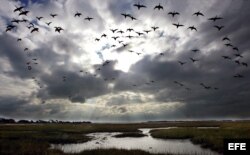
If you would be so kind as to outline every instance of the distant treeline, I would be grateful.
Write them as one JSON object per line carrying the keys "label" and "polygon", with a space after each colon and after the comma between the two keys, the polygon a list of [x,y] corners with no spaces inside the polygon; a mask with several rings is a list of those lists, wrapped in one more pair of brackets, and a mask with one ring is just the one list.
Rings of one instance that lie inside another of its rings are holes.
{"label": "distant treeline", "polygon": [[84,124],[89,124],[92,122],[86,121],[67,121],[51,120],[47,121],[41,120],[35,120],[37,121],[31,120],[19,120],[17,121],[13,119],[1,118],[0,119],[0,124],[17,124],[15,123],[20,124],[36,124],[34,123],[45,124],[54,123],[63,124],[68,123],[79,124],[86,123]]}

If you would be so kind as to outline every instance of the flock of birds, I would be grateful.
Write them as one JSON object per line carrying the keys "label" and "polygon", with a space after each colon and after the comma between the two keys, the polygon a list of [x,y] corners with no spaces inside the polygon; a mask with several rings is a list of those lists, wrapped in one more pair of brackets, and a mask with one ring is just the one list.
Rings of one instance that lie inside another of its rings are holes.
{"label": "flock of birds", "polygon": [[[129,43],[125,43],[125,41],[121,38],[126,38],[131,39],[136,38],[147,35],[147,34],[152,33],[160,28],[156,26],[150,27],[152,28],[141,31],[137,31],[132,28],[128,28],[125,30],[117,29],[119,28],[114,29],[110,29],[113,35],[109,36],[104,33],[100,35],[101,36],[93,40],[98,42],[102,39],[108,38],[112,39],[118,43],[118,45],[113,44],[110,48],[123,47],[128,47]],[[30,11],[26,10],[24,6],[19,6],[21,7],[17,7],[12,11],[16,12],[19,17],[24,17],[21,19],[12,19],[10,23],[6,28],[6,32],[11,31],[17,28],[19,23],[25,23],[27,27],[30,31],[30,33],[39,33],[39,28],[37,24],[24,18],[26,16],[28,16]],[[229,37],[225,36],[222,41],[226,47],[232,48],[233,52],[235,50],[234,57],[226,55],[222,55],[222,58],[228,60],[235,62],[238,66],[248,67],[247,62],[240,61],[243,57],[240,53],[239,48],[233,45]],[[199,59],[193,57],[189,57],[189,60],[184,61],[180,60],[176,61],[182,66],[186,65],[189,61],[192,63],[196,63],[200,61]],[[98,76],[98,71],[102,70],[102,67],[109,65],[111,61],[105,61],[96,68],[96,74],[93,74],[94,78]],[[28,70],[32,70],[32,64],[38,65],[37,58],[33,58],[28,62],[26,64]],[[133,21],[139,20],[131,14],[124,13],[120,13],[125,19],[129,19]],[[207,90],[212,89],[217,90],[220,88],[211,86],[200,82],[200,86]],[[173,83],[181,87],[184,87],[187,91],[192,89],[188,87],[183,83],[178,81],[173,81]],[[140,10],[148,7],[138,2],[132,6],[136,7],[139,11]],[[172,11],[167,14],[173,18],[180,16],[180,12]],[[215,23],[216,21],[224,19],[218,16],[215,16],[207,19]],[[153,8],[156,11],[162,11],[165,9],[160,3]],[[206,17],[201,11],[199,11],[192,14],[193,16],[200,17]],[[54,26],[54,31],[60,33],[65,29],[59,26]],[[186,26],[180,23],[172,23],[177,29]],[[186,28],[192,31],[198,31],[198,28],[193,25]],[[214,28],[220,31],[226,26],[220,25],[214,25]],[[82,17],[82,13],[78,12],[72,15],[76,18]],[[156,80],[150,80],[144,84],[147,85],[155,84]],[[141,52],[136,52],[130,49],[127,51],[139,55],[144,54]],[[95,19],[92,17],[86,17],[83,19],[90,22]],[[115,76],[110,78],[104,78],[104,81],[111,81],[115,80]],[[243,78],[244,76],[238,73],[233,76],[235,78]],[[49,21],[44,23],[49,27],[53,25],[53,21]],[[58,14],[52,13],[50,15],[52,19],[57,18]],[[38,21],[42,21],[46,18],[40,16],[35,18]],[[38,85],[42,88],[42,84],[35,78],[37,77],[31,77],[36,81]],[[201,51],[198,49],[192,49],[190,52],[196,53]],[[62,81],[67,81],[67,75],[62,75]],[[82,73],[91,74],[87,71],[81,70],[78,72]],[[17,38],[17,42],[22,42],[22,38]],[[164,52],[160,52],[158,56],[164,56]],[[135,84],[131,84],[132,87],[136,87],[140,85]],[[24,51],[29,51],[29,47],[25,47]],[[127,34],[129,35],[122,35]],[[71,97],[71,95],[68,96]]]}

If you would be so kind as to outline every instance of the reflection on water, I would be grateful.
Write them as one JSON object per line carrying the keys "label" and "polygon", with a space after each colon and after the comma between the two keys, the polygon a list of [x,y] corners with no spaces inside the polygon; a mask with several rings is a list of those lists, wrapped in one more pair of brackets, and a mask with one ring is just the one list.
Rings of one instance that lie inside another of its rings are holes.
{"label": "reflection on water", "polygon": [[52,149],[53,148],[59,149],[66,153],[78,153],[85,150],[98,149],[107,149],[111,148],[124,149],[138,149],[153,153],[161,153],[186,154],[190,154],[213,155],[217,155],[219,154],[215,152],[208,149],[204,149],[199,146],[200,145],[195,145],[189,140],[166,140],[158,139],[151,137],[149,131],[152,129],[140,129],[143,133],[147,135],[148,136],[137,138],[116,138],[112,136],[116,135],[121,133],[116,132],[108,133],[93,133],[86,135],[91,137],[94,138],[90,141],[84,143],[76,144],[64,144],[52,145]]}

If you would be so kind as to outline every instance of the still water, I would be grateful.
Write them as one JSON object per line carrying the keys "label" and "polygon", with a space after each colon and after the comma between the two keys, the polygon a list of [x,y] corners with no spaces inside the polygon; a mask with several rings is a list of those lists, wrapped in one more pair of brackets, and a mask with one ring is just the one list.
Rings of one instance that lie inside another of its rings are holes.
{"label": "still water", "polygon": [[78,153],[85,150],[98,149],[107,149],[111,148],[124,149],[130,150],[128,149],[138,149],[152,153],[162,153],[183,154],[187,154],[194,155],[192,154],[201,155],[219,155],[219,154],[215,152],[208,149],[201,148],[199,145],[195,145],[189,140],[168,140],[158,139],[151,137],[149,133],[151,129],[147,129],[146,128],[142,129],[138,129],[141,130],[143,134],[147,135],[148,136],[137,138],[132,138],[128,137],[124,138],[118,138],[112,137],[118,134],[120,134],[119,132],[105,133],[95,133],[87,134],[87,136],[89,136],[93,138],[92,140],[84,143],[74,144],[59,144],[53,145],[52,143],[52,148],[58,149],[61,150],[66,153]]}

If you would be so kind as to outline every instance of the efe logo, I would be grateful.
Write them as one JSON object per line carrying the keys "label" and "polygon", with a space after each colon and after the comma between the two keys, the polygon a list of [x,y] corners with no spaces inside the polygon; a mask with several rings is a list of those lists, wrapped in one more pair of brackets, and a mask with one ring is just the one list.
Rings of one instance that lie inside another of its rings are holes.
{"label": "efe logo", "polygon": [[246,143],[228,143],[228,150],[246,150]]}

